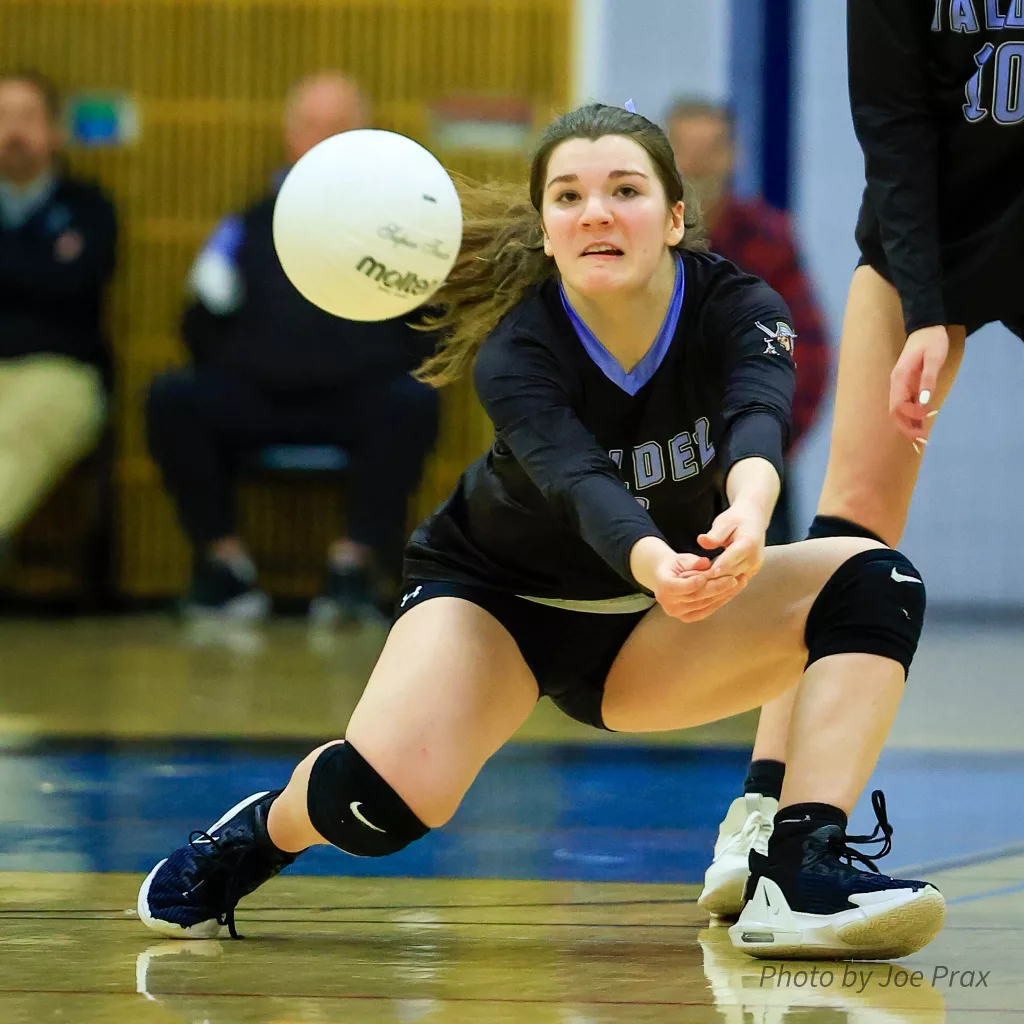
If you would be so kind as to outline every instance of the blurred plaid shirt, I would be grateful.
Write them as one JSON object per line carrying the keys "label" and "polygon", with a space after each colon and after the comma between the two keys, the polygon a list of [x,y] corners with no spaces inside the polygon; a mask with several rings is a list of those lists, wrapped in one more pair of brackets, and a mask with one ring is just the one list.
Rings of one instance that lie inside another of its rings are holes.
{"label": "blurred plaid shirt", "polygon": [[795,348],[796,366],[796,388],[793,405],[793,425],[789,449],[791,453],[816,419],[829,381],[831,357],[822,316],[811,285],[798,255],[787,216],[759,199],[742,200],[726,195],[710,229],[710,248],[744,270],[765,280],[787,302],[793,317],[793,328],[797,336]]}

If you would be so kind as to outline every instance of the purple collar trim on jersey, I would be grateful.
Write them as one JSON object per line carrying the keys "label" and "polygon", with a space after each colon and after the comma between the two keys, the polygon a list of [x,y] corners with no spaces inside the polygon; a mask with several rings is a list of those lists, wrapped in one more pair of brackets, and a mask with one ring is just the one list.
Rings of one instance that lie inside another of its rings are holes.
{"label": "purple collar trim on jersey", "polygon": [[675,284],[668,311],[654,343],[632,370],[627,373],[620,364],[605,348],[572,307],[561,283],[559,287],[562,304],[586,352],[606,377],[629,395],[634,396],[653,376],[660,366],[670,346],[677,329],[681,314],[685,289],[685,273],[682,259],[677,252]]}

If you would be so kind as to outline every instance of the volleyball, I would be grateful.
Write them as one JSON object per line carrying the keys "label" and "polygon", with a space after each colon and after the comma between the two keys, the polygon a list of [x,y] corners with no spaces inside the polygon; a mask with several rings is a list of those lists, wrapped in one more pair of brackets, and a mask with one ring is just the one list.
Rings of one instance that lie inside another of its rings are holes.
{"label": "volleyball", "polygon": [[357,321],[378,321],[400,316],[427,302],[442,284],[455,263],[462,239],[462,211],[455,185],[439,161],[423,147],[407,137],[389,131],[362,128],[330,137],[309,150],[292,166],[277,196],[273,220],[274,244],[285,275],[306,299],[336,316]]}

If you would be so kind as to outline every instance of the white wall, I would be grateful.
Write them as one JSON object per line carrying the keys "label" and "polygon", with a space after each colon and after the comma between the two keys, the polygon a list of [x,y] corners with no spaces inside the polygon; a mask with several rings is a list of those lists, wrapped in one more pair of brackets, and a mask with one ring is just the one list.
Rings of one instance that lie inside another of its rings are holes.
{"label": "white wall", "polygon": [[575,102],[595,100],[621,106],[632,97],[639,112],[658,122],[672,98],[679,93],[692,92],[715,99],[726,98],[728,88],[727,37],[729,29],[729,3],[725,0],[577,0],[575,79]]}
{"label": "white wall", "polygon": [[[959,380],[934,429],[902,547],[924,573],[932,604],[1024,606],[1024,545],[1018,540],[1024,521],[1024,419],[1020,395],[1024,388],[1024,346],[999,326],[991,326],[971,338]],[[795,195],[794,216],[836,343],[849,279],[858,258],[852,235],[863,182],[863,162],[853,132],[847,99],[844,3],[800,0],[800,34],[796,67]],[[806,446],[799,464],[798,482],[802,521],[811,521],[827,459],[830,409]]]}

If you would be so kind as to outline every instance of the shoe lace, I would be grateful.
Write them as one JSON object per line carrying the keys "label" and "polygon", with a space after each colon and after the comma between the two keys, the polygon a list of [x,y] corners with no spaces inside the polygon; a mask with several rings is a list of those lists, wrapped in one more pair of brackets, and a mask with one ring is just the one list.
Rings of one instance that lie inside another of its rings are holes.
{"label": "shoe lace", "polygon": [[[761,811],[755,810],[748,815],[742,827],[729,845],[730,848],[749,849],[757,844],[763,847],[767,842],[771,832],[773,824],[772,819],[764,815]],[[764,852],[763,848],[758,852]]]}
{"label": "shoe lace", "polygon": [[[206,864],[203,881],[208,881],[211,876],[224,875],[225,886],[222,908],[215,918],[220,926],[228,925],[230,937],[236,940],[244,938],[237,931],[235,921],[235,908],[242,895],[238,879],[238,869],[247,853],[247,849],[219,841],[205,831],[195,830],[189,835],[189,844],[193,851],[202,856]],[[197,845],[200,841],[209,845],[210,849],[200,849]],[[191,895],[196,886],[185,895]]]}
{"label": "shoe lace", "polygon": [[[850,866],[856,861],[868,867],[872,872],[881,873],[874,861],[891,853],[893,828],[888,821],[884,793],[880,790],[874,790],[871,796],[872,807],[876,816],[876,827],[870,835],[848,835],[844,837],[835,836],[829,839],[829,848]],[[868,855],[850,847],[849,843],[882,843],[879,851]]]}

